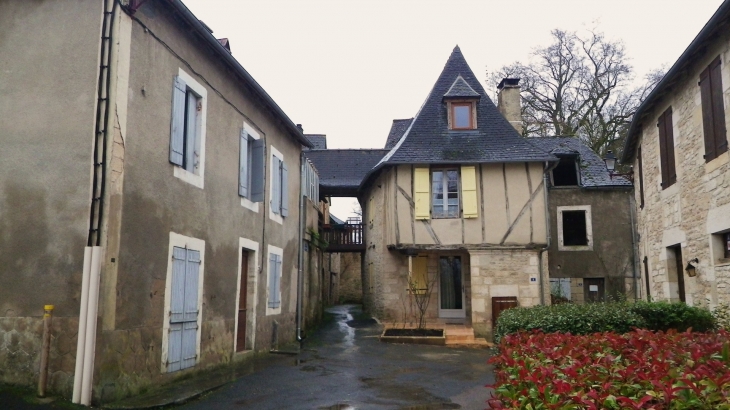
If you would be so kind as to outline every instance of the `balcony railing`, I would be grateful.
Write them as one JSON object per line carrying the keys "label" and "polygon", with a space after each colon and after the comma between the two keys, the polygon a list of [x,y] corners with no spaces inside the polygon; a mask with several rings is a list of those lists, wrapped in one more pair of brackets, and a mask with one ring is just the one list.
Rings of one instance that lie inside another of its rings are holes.
{"label": "balcony railing", "polygon": [[322,231],[322,239],[328,243],[327,252],[359,252],[365,250],[364,235],[364,226],[362,223],[356,224],[348,223],[346,224],[338,224],[324,225]]}

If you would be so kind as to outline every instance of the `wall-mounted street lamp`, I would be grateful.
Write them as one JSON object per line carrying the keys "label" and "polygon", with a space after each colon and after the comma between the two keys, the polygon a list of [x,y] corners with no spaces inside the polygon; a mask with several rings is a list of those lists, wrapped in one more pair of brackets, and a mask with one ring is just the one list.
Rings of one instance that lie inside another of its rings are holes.
{"label": "wall-mounted street lamp", "polygon": [[694,258],[689,261],[685,269],[686,272],[689,277],[695,277],[697,274],[696,270],[696,266],[692,264],[698,264],[699,262],[698,258]]}
{"label": "wall-mounted street lamp", "polygon": [[625,173],[621,173],[615,172],[615,167],[617,158],[610,149],[608,150],[606,155],[603,159],[605,163],[611,179],[615,176],[622,177],[629,181],[633,183],[634,176],[633,175],[633,167],[629,172]]}

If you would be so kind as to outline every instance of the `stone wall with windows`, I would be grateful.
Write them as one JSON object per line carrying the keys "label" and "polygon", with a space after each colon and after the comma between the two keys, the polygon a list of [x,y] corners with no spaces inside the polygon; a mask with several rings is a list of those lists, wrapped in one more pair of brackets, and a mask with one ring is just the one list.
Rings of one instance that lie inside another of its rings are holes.
{"label": "stone wall with windows", "polygon": [[[730,118],[730,69],[726,66],[730,59],[729,37],[726,32],[696,56],[693,64],[667,94],[656,102],[641,129],[640,146],[643,180],[639,181],[637,173],[636,197],[642,284],[645,298],[648,292],[652,299],[679,301],[682,282],[684,286],[684,301],[689,304],[715,305],[730,302],[730,261],[724,260],[722,233],[730,231],[730,168],[727,151],[706,162],[705,131],[703,120],[703,100],[699,83],[701,74],[719,55],[721,63],[722,97],[725,115],[725,129]],[[676,166],[676,182],[668,186],[662,182],[660,144],[657,123],[659,116],[671,107],[674,154]],[[692,277],[681,271],[682,278],[677,277],[676,248],[678,244],[681,251],[681,265],[686,267],[690,260],[697,258],[696,276]],[[639,156],[634,159],[634,169],[639,169]],[[644,206],[640,208],[641,200],[641,188],[643,188]]]}

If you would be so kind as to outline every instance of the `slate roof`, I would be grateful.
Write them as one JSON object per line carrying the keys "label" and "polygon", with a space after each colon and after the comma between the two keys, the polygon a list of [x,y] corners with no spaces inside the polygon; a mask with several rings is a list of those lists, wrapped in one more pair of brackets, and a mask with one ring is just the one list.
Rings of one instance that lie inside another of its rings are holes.
{"label": "slate roof", "polygon": [[479,98],[480,94],[475,91],[469,86],[461,75],[459,75],[448,90],[443,97],[446,98]]}
{"label": "slate roof", "polygon": [[623,177],[615,177],[612,179],[602,158],[577,138],[573,137],[536,137],[528,139],[529,141],[546,152],[556,155],[578,155],[580,161],[579,165],[581,186],[590,188],[609,187],[630,187],[633,185]]}
{"label": "slate roof", "polygon": [[345,224],[346,222],[335,216],[331,213],[330,214],[330,224],[334,224],[341,225]]}
{"label": "slate roof", "polygon": [[355,195],[363,179],[368,173],[382,158],[389,151],[382,149],[332,149],[318,150],[305,150],[305,155],[315,166],[318,171],[321,189],[323,194],[337,190],[348,190]]}
{"label": "slate roof", "polygon": [[[383,160],[381,164],[416,163],[415,164],[509,162],[556,161],[555,157],[539,149],[518,134],[502,115],[483,89],[479,81],[469,67],[458,46],[453,51],[428,97],[404,134]],[[448,129],[447,111],[442,99],[460,75],[466,84],[481,96],[477,104],[477,129],[453,131]]]}
{"label": "slate roof", "polygon": [[385,145],[385,149],[389,150],[394,147],[405,132],[411,123],[413,118],[408,119],[394,119],[388,136]]}
{"label": "slate roof", "polygon": [[326,134],[304,134],[304,136],[312,145],[312,149],[327,149]]}

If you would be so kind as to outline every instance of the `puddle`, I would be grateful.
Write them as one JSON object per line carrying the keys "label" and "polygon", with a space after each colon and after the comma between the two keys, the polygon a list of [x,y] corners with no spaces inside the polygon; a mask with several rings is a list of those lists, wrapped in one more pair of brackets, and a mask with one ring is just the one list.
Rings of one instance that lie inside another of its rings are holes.
{"label": "puddle", "polygon": [[305,365],[300,368],[301,371],[310,372],[321,370],[321,366]]}
{"label": "puddle", "polygon": [[344,339],[344,344],[348,346],[354,346],[355,332],[355,328],[348,326],[347,322],[353,320],[353,316],[347,312],[345,321],[340,321],[338,320],[337,324],[340,330],[345,334]]}
{"label": "puddle", "polygon": [[318,410],[356,410],[356,408],[346,403],[340,403],[327,407],[319,407]]}
{"label": "puddle", "polygon": [[461,405],[454,403],[430,403],[426,404],[411,406],[401,407],[400,410],[438,410],[457,409],[461,409]]}

